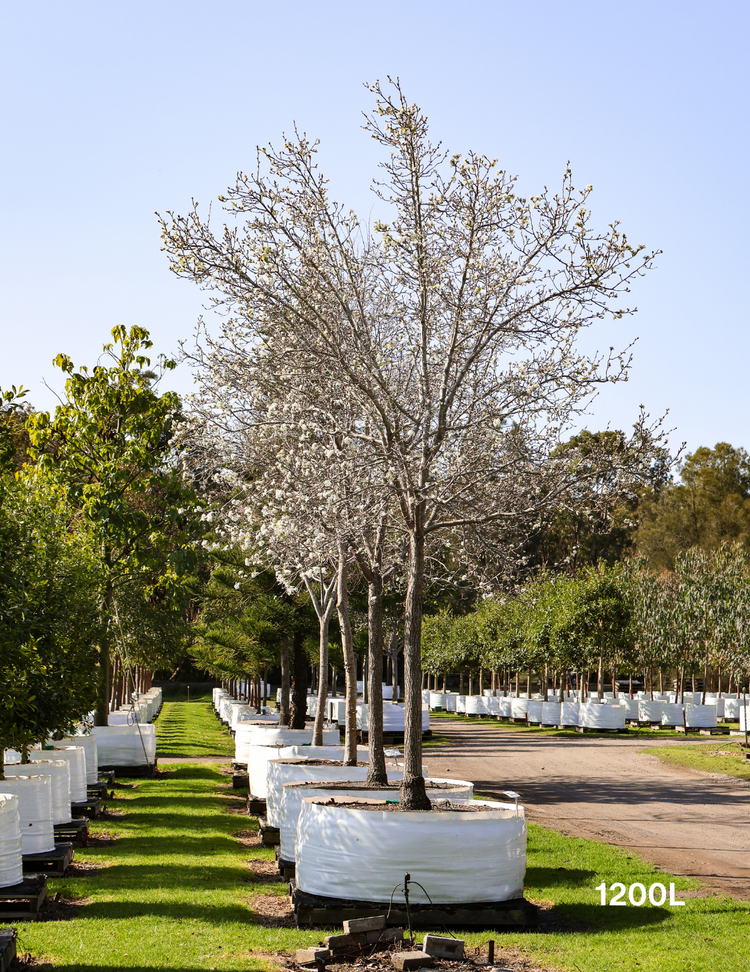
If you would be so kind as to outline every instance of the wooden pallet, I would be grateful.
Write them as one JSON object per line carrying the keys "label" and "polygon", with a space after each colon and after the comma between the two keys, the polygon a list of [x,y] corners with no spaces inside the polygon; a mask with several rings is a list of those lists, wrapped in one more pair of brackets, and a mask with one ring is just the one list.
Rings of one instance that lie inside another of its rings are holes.
{"label": "wooden pallet", "polygon": [[730,731],[729,727],[710,727],[706,728],[692,727],[685,727],[684,725],[674,727],[676,732],[679,732],[684,734],[695,733],[708,736],[719,735],[729,735]]}
{"label": "wooden pallet", "polygon": [[24,874],[36,874],[43,873],[58,876],[64,876],[74,856],[74,848],[72,843],[67,842],[55,843],[54,850],[44,853],[25,855],[22,856]]}
{"label": "wooden pallet", "polygon": [[10,968],[16,957],[16,944],[17,932],[15,928],[0,928],[0,972],[6,972]]}
{"label": "wooden pallet", "polygon": [[107,772],[114,772],[118,778],[151,778],[158,771],[157,760],[152,764],[144,764],[135,766],[111,765],[99,768]]}
{"label": "wooden pallet", "polygon": [[39,913],[47,896],[47,878],[45,874],[32,874],[24,876],[24,880],[20,883],[11,887],[0,888],[0,920],[35,920],[39,918]]}
{"label": "wooden pallet", "polygon": [[106,781],[101,781],[94,784],[87,784],[87,796],[90,798],[100,798],[102,801],[106,799],[108,795],[108,785]]}
{"label": "wooden pallet", "polygon": [[260,816],[258,819],[262,845],[268,847],[275,846],[280,843],[280,833],[279,828],[268,825],[264,816]]}
{"label": "wooden pallet", "polygon": [[111,770],[104,773],[100,768],[98,775],[98,784],[104,783],[107,787],[111,787],[115,782],[115,771]]}
{"label": "wooden pallet", "polygon": [[277,857],[277,866],[284,881],[293,881],[295,877],[296,865],[294,861],[287,861],[280,857]]}
{"label": "wooden pallet", "polygon": [[75,802],[71,804],[71,811],[74,818],[80,818],[85,817],[89,819],[98,819],[103,809],[102,801],[99,797],[90,798],[85,801]]}
{"label": "wooden pallet", "polygon": [[247,811],[249,815],[258,817],[266,815],[267,810],[267,804],[265,799],[255,797],[250,794],[249,793],[247,803]]}
{"label": "wooden pallet", "polygon": [[[435,905],[411,903],[409,916],[403,902],[394,901],[389,908],[387,924],[392,927],[407,927],[410,918],[412,928],[440,930],[444,928],[517,930],[521,929],[534,930],[538,924],[538,908],[523,898],[516,898],[508,901],[468,903],[460,905]],[[312,895],[302,892],[292,881],[290,895],[297,927],[312,927],[338,925],[347,920],[382,914],[385,906],[382,902],[352,901]]]}
{"label": "wooden pallet", "polygon": [[612,728],[595,728],[575,726],[575,731],[581,734],[591,733],[600,734],[618,733],[621,734],[630,732],[628,727],[614,729]]}
{"label": "wooden pallet", "polygon": [[54,825],[54,834],[56,842],[69,842],[75,847],[87,847],[89,830],[89,817],[75,819],[68,823]]}

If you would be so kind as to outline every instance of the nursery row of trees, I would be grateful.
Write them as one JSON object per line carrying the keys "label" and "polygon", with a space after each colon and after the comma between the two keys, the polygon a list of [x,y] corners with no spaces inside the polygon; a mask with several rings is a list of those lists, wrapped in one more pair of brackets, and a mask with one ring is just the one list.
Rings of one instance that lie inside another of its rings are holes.
{"label": "nursery row of trees", "polygon": [[571,688],[571,681],[588,688],[590,673],[595,673],[599,698],[604,690],[607,672],[613,689],[618,679],[629,678],[631,693],[633,677],[641,679],[646,690],[664,691],[668,684],[681,694],[687,679],[702,678],[704,696],[713,687],[719,691],[746,686],[750,670],[750,558],[741,543],[706,551],[696,547],[677,555],[674,571],[653,572],[642,560],[584,568],[576,575],[537,576],[512,597],[487,599],[472,612],[462,616],[444,612],[423,619],[423,650],[426,669],[435,677],[468,670],[480,692],[487,671],[493,688],[497,682],[518,692],[536,682],[545,696],[549,688]]}
{"label": "nursery row of trees", "polygon": [[[24,390],[5,391],[0,407],[0,748],[24,748],[55,733],[70,731],[86,712],[95,709],[97,723],[106,724],[113,691],[133,691],[133,674],[178,662],[187,645],[189,588],[185,581],[196,565],[195,538],[201,526],[194,492],[185,485],[174,459],[173,432],[181,414],[177,396],[158,392],[159,373],[174,363],[160,358],[158,374],[145,353],[152,345],[145,330],[115,328],[112,343],[104,346],[106,364],[77,371],[65,354],[54,360],[67,376],[65,398],[53,415],[24,408]],[[118,676],[112,684],[112,659]]]}

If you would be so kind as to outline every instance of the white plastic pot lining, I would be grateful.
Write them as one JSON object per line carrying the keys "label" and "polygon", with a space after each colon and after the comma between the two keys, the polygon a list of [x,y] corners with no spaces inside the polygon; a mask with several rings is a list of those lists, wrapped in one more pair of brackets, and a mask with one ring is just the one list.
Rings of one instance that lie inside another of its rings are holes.
{"label": "white plastic pot lining", "polygon": [[579,725],[580,710],[580,703],[575,701],[567,701],[562,703],[561,708],[561,721],[557,724],[570,727]]}
{"label": "white plastic pot lining", "polygon": [[483,715],[488,714],[489,710],[484,696],[474,696],[473,695],[465,697],[465,710],[467,715]]}
{"label": "white plastic pot lining", "polygon": [[[403,884],[405,871],[425,888],[434,904],[465,904],[513,899],[522,896],[526,864],[526,825],[523,808],[482,801],[488,812],[391,812],[376,810],[358,810],[340,805],[329,805],[307,798],[302,801],[297,830],[295,883],[303,892],[346,900],[366,900],[387,905],[394,888]],[[428,900],[416,883],[411,885],[411,899],[426,904]]]}
{"label": "white plastic pot lining", "polygon": [[[299,781],[285,783],[282,788],[282,792],[279,817],[280,845],[280,858],[291,863],[296,859],[296,846],[297,824],[302,803],[304,798],[333,798],[338,802],[347,801],[352,798],[359,799],[391,800],[398,799],[398,792],[391,789],[368,788],[366,792],[361,789],[348,789],[341,787],[326,790],[326,782],[320,781],[318,786],[301,786]],[[435,778],[425,778],[426,793],[431,800],[446,799],[456,803],[473,803],[473,782]],[[450,783],[455,787],[448,792],[442,788],[430,787],[435,783]]]}
{"label": "white plastic pot lining", "polygon": [[87,784],[92,785],[98,783],[98,754],[97,737],[92,734],[80,734],[73,736],[68,736],[59,741],[53,741],[52,745],[56,748],[68,746],[77,746],[84,748],[86,772],[86,780]]}
{"label": "white plastic pot lining", "polygon": [[548,702],[542,703],[542,724],[547,725],[552,725],[556,726],[561,724],[561,702]]}
{"label": "white plastic pot lining", "polygon": [[55,848],[54,840],[51,780],[49,776],[32,775],[33,771],[29,767],[29,775],[7,779],[0,784],[3,793],[14,793],[18,798],[22,849],[23,855],[49,852]]}
{"label": "white plastic pot lining", "polygon": [[512,699],[503,697],[498,699],[498,715],[503,718],[510,718],[512,711]]}
{"label": "white plastic pot lining", "polygon": [[346,717],[346,699],[338,697],[327,699],[326,708],[326,715],[329,721],[344,725]]}
{"label": "white plastic pot lining", "polygon": [[[368,766],[321,765],[309,765],[310,761],[300,763],[297,756],[292,762],[282,759],[269,761],[267,765],[267,821],[270,826],[279,827],[283,785],[288,782],[316,781],[365,781],[369,768]],[[403,773],[402,769],[398,778],[402,778]]]}
{"label": "white plastic pot lining", "polygon": [[660,723],[664,712],[665,703],[661,701],[642,700],[637,702],[637,720],[643,722]]}
{"label": "white plastic pot lining", "polygon": [[73,803],[85,802],[87,798],[86,767],[85,752],[82,746],[56,746],[54,751],[46,751],[56,759],[63,759],[68,761],[70,765],[70,798]]}
{"label": "white plastic pot lining", "polygon": [[9,887],[21,883],[23,879],[22,846],[18,797],[14,794],[2,792],[3,785],[0,781],[0,887]]}
{"label": "white plastic pot lining", "polygon": [[435,691],[430,691],[429,696],[429,706],[430,710],[447,710],[446,694]]}
{"label": "white plastic pot lining", "polygon": [[[383,732],[405,732],[405,706],[400,703],[393,703],[385,701],[383,705]],[[357,728],[367,732],[369,721],[369,704],[357,703]],[[422,731],[429,729],[429,707],[422,705]]]}
{"label": "white plastic pot lining", "polygon": [[[280,748],[278,758],[282,759],[297,758],[343,760],[344,756],[344,749],[343,745],[332,746],[294,745]],[[369,762],[369,750],[367,746],[357,746],[357,762]]]}
{"label": "white plastic pot lining", "polygon": [[72,819],[71,806],[70,773],[70,763],[64,759],[36,759],[32,757],[31,762],[27,764],[14,763],[5,766],[5,777],[10,778],[33,775],[46,776],[50,778],[51,784],[53,825],[70,823]]}
{"label": "white plastic pot lining", "polygon": [[741,700],[732,698],[724,698],[724,721],[734,721],[738,719],[741,705]]}
{"label": "white plastic pot lining", "polygon": [[681,704],[673,703],[662,703],[663,708],[663,712],[661,720],[661,724],[667,726],[680,726],[684,724],[683,707]]}
{"label": "white plastic pot lining", "polygon": [[625,727],[625,707],[614,704],[601,704],[597,702],[587,702],[580,705],[579,714],[579,725],[586,728],[603,729],[620,729]]}
{"label": "white plastic pot lining", "polygon": [[688,728],[712,728],[717,726],[717,714],[715,705],[710,705],[686,704],[685,708],[686,724]]}
{"label": "white plastic pot lining", "polygon": [[528,704],[527,717],[528,723],[541,724],[543,720],[543,707],[545,703],[540,700],[529,700]]}
{"label": "white plastic pot lining", "polygon": [[460,714],[466,712],[466,696],[462,695],[458,695],[456,701],[456,712]]}
{"label": "white plastic pot lining", "polygon": [[111,726],[94,727],[93,731],[97,739],[99,765],[128,767],[148,765],[154,765],[156,757],[156,744],[155,727],[151,725]]}
{"label": "white plastic pot lining", "polygon": [[[253,720],[252,724],[239,723],[235,732],[235,762],[242,764],[248,764],[251,747],[255,745],[286,745],[311,743],[313,729],[295,730],[279,726],[277,722],[262,720]],[[334,742],[340,743],[338,730],[335,730],[336,737]],[[324,729],[324,740],[326,734]]]}
{"label": "white plastic pot lining", "polygon": [[511,717],[514,719],[524,719],[528,712],[529,700],[525,698],[511,698]]}

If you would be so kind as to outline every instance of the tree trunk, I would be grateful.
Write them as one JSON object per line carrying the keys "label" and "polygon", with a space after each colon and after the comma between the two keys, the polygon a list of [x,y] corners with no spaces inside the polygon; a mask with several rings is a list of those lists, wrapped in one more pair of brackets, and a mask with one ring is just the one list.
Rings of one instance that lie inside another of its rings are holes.
{"label": "tree trunk", "polygon": [[337,610],[341,634],[345,679],[345,727],[344,764],[349,766],[356,765],[357,755],[356,708],[357,690],[357,670],[349,612],[347,581],[347,566],[345,554],[342,547],[339,547],[337,594]]}
{"label": "tree trunk", "polygon": [[319,638],[319,654],[317,703],[313,729],[312,746],[323,746],[323,726],[325,718],[325,710],[327,695],[328,645],[329,622],[334,602],[330,601],[330,610],[326,610],[319,622],[320,631]]}
{"label": "tree trunk", "polygon": [[305,729],[307,699],[307,677],[308,663],[304,648],[304,640],[302,632],[296,631],[293,636],[293,669],[292,690],[291,729]]}
{"label": "tree trunk", "polygon": [[281,650],[280,654],[281,668],[281,683],[280,716],[279,721],[281,726],[289,726],[290,722],[290,677],[289,654],[289,640],[288,635],[284,634],[281,638]]}
{"label": "tree trunk", "polygon": [[404,776],[401,786],[400,807],[405,810],[430,810],[431,804],[426,794],[422,766],[422,712],[420,686],[421,670],[421,634],[424,570],[424,549],[425,539],[419,528],[409,537],[409,555],[405,619],[404,656],[405,731],[404,748]]}
{"label": "tree trunk", "polygon": [[383,663],[383,582],[381,574],[376,570],[370,572],[368,583],[368,697],[369,701],[368,724],[369,767],[366,780],[367,784],[373,786],[387,784],[387,775],[383,742],[383,699],[382,695]]}
{"label": "tree trunk", "polygon": [[102,627],[99,649],[99,672],[97,702],[94,717],[95,726],[108,726],[111,669],[110,671],[110,620],[112,608],[114,601],[114,592],[109,573],[109,556],[106,551],[104,559],[108,569],[108,577],[105,588],[102,604]]}

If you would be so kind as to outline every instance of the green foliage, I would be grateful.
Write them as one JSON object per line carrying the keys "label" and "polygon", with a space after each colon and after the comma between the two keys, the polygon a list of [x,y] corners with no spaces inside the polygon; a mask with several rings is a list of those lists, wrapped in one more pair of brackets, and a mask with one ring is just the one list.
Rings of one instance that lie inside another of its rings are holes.
{"label": "green foliage", "polygon": [[0,505],[0,704],[0,748],[19,748],[45,740],[52,732],[69,731],[94,704],[96,692],[96,645],[99,633],[98,597],[101,578],[99,560],[92,536],[71,510],[63,490],[37,470],[29,470],[6,484]]}
{"label": "green foliage", "polygon": [[717,550],[723,543],[737,541],[750,552],[750,457],[744,449],[733,447],[727,443],[719,443],[712,449],[702,447],[687,456],[680,470],[680,482],[658,489],[652,489],[645,497],[639,514],[640,522],[637,538],[637,550],[647,558],[654,569],[674,569],[679,554],[697,546],[705,550]]}

